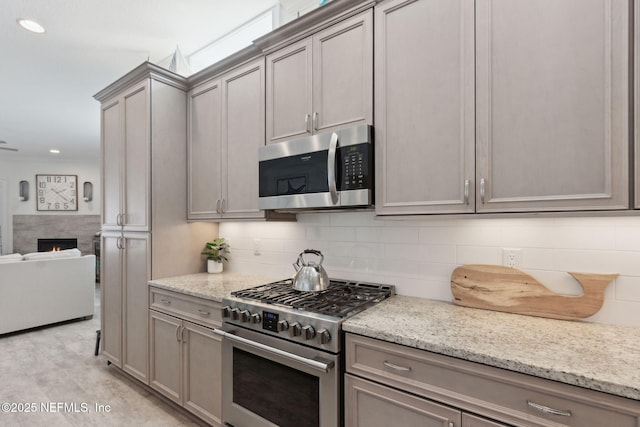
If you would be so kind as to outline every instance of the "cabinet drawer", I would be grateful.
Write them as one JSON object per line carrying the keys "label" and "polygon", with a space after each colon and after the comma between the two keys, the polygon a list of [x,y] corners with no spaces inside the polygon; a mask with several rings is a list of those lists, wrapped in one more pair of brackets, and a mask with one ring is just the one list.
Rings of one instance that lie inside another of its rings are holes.
{"label": "cabinet drawer", "polygon": [[221,304],[214,301],[149,286],[150,308],[162,312],[183,318],[205,326],[215,328],[220,326],[222,321],[221,314]]}
{"label": "cabinet drawer", "polygon": [[[346,371],[351,373],[475,413],[519,426],[571,426],[610,425],[632,427],[640,426],[640,405],[635,401],[544,379],[436,354],[425,351],[373,339],[347,334],[346,341]],[[549,413],[555,410],[557,414]]]}

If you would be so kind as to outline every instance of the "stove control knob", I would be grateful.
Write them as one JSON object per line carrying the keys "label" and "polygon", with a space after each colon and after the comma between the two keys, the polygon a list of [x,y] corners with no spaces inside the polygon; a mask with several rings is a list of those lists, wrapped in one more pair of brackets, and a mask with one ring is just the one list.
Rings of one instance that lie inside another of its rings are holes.
{"label": "stove control knob", "polygon": [[247,310],[242,310],[240,313],[241,321],[244,322],[248,322],[250,321],[251,313]]}
{"label": "stove control knob", "polygon": [[234,320],[238,320],[240,317],[240,310],[237,308],[232,308],[230,312],[230,317]]}
{"label": "stove control knob", "polygon": [[278,332],[280,332],[287,331],[289,328],[289,322],[288,324],[287,320],[279,320],[277,324],[277,328]]}
{"label": "stove control knob", "polygon": [[327,344],[331,340],[331,336],[328,330],[324,329],[320,329],[317,333],[316,337],[319,344],[324,345],[322,344]]}
{"label": "stove control knob", "polygon": [[307,325],[302,328],[302,333],[305,340],[310,340],[314,338],[316,334],[315,330],[311,325]]}
{"label": "stove control knob", "polygon": [[222,308],[222,318],[231,317],[231,307],[227,305]]}
{"label": "stove control knob", "polygon": [[289,332],[291,337],[293,337],[301,335],[302,331],[301,323],[295,322],[290,325],[290,329]]}
{"label": "stove control knob", "polygon": [[257,324],[261,322],[261,315],[258,313],[252,313],[250,317],[251,323]]}

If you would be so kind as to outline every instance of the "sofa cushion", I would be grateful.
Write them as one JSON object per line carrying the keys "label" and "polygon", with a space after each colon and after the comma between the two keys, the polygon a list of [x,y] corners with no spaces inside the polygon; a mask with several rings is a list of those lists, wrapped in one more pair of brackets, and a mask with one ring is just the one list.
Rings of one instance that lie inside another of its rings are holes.
{"label": "sofa cushion", "polygon": [[39,260],[46,259],[69,258],[81,257],[81,251],[76,248],[73,249],[69,249],[57,251],[43,252],[39,252],[29,253],[24,255],[24,260]]}
{"label": "sofa cushion", "polygon": [[12,254],[11,254],[0,256],[0,263],[4,263],[22,261],[23,257],[23,255],[19,253],[14,253]]}

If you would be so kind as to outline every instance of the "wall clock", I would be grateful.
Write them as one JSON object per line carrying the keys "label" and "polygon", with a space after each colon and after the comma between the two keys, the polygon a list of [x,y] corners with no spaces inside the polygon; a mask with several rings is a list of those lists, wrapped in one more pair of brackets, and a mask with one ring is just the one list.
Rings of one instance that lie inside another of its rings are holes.
{"label": "wall clock", "polygon": [[37,197],[37,211],[77,211],[78,207],[77,198],[77,175],[36,175]]}

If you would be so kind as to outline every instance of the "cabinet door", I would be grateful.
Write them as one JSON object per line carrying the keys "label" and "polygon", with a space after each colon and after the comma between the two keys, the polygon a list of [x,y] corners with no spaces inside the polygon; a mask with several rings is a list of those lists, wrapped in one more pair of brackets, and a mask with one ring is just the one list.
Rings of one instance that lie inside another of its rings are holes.
{"label": "cabinet door", "polygon": [[188,219],[205,219],[220,218],[221,158],[221,94],[220,81],[216,80],[198,87],[189,92],[188,97]]}
{"label": "cabinet door", "polygon": [[149,385],[156,390],[175,402],[181,405],[181,356],[182,348],[180,335],[182,331],[182,320],[151,310],[149,312],[150,339],[149,343],[150,351],[150,366]]}
{"label": "cabinet door", "polygon": [[104,229],[119,229],[120,225],[119,221],[120,217],[122,202],[122,183],[121,178],[123,173],[122,168],[122,130],[121,115],[122,107],[120,97],[113,100],[105,102],[101,108],[101,153],[103,174],[102,175],[102,220]]}
{"label": "cabinet door", "polygon": [[386,427],[390,426],[417,427],[461,427],[461,412],[452,408],[434,403],[430,401],[387,387],[346,374],[345,379],[345,427]]}
{"label": "cabinet door", "polygon": [[258,177],[258,148],[264,144],[265,137],[264,128],[264,58],[260,59],[228,74],[222,80],[223,99],[222,126],[223,131],[222,174],[222,209],[224,218],[241,218],[264,217],[264,213],[258,209],[259,190]]}
{"label": "cabinet door", "polygon": [[462,415],[462,427],[509,427],[509,425],[490,420],[470,414],[464,413]]}
{"label": "cabinet door", "polygon": [[478,167],[477,200],[479,212],[505,211],[619,209],[628,208],[629,60],[629,0],[532,0],[515,2],[508,0],[476,0],[477,151]]}
{"label": "cabinet door", "polygon": [[331,27],[313,36],[313,88],[312,95],[313,107],[312,114],[313,132],[332,130],[349,125],[373,124],[373,12],[369,10],[363,14],[353,17]]}
{"label": "cabinet door", "polygon": [[380,215],[458,212],[474,212],[473,182],[475,173],[474,74],[474,37],[473,32],[474,4],[473,0],[392,0],[380,3],[375,9],[375,63],[376,135],[375,139],[376,167],[376,213]]}
{"label": "cabinet door", "polygon": [[101,295],[101,341],[102,353],[111,363],[122,368],[122,255],[120,250],[121,240],[120,234],[103,232],[101,238],[101,275],[100,279]]}
{"label": "cabinet door", "polygon": [[129,373],[141,381],[147,383],[148,379],[148,282],[150,278],[150,266],[149,235],[145,233],[128,233],[124,234],[123,267],[123,370]]}
{"label": "cabinet door", "polygon": [[213,330],[188,322],[184,320],[183,347],[183,376],[184,406],[196,415],[213,425],[221,425],[222,386],[221,381],[222,368],[221,363],[221,339],[213,335]]}
{"label": "cabinet door", "polygon": [[311,88],[312,66],[311,39],[308,38],[280,50],[266,57],[266,142],[271,143],[284,141],[311,134],[311,117],[312,109]]}
{"label": "cabinet door", "polygon": [[145,80],[123,95],[124,117],[123,116],[124,138],[124,223],[125,229],[133,231],[149,231],[150,171],[150,108],[149,81]]}

